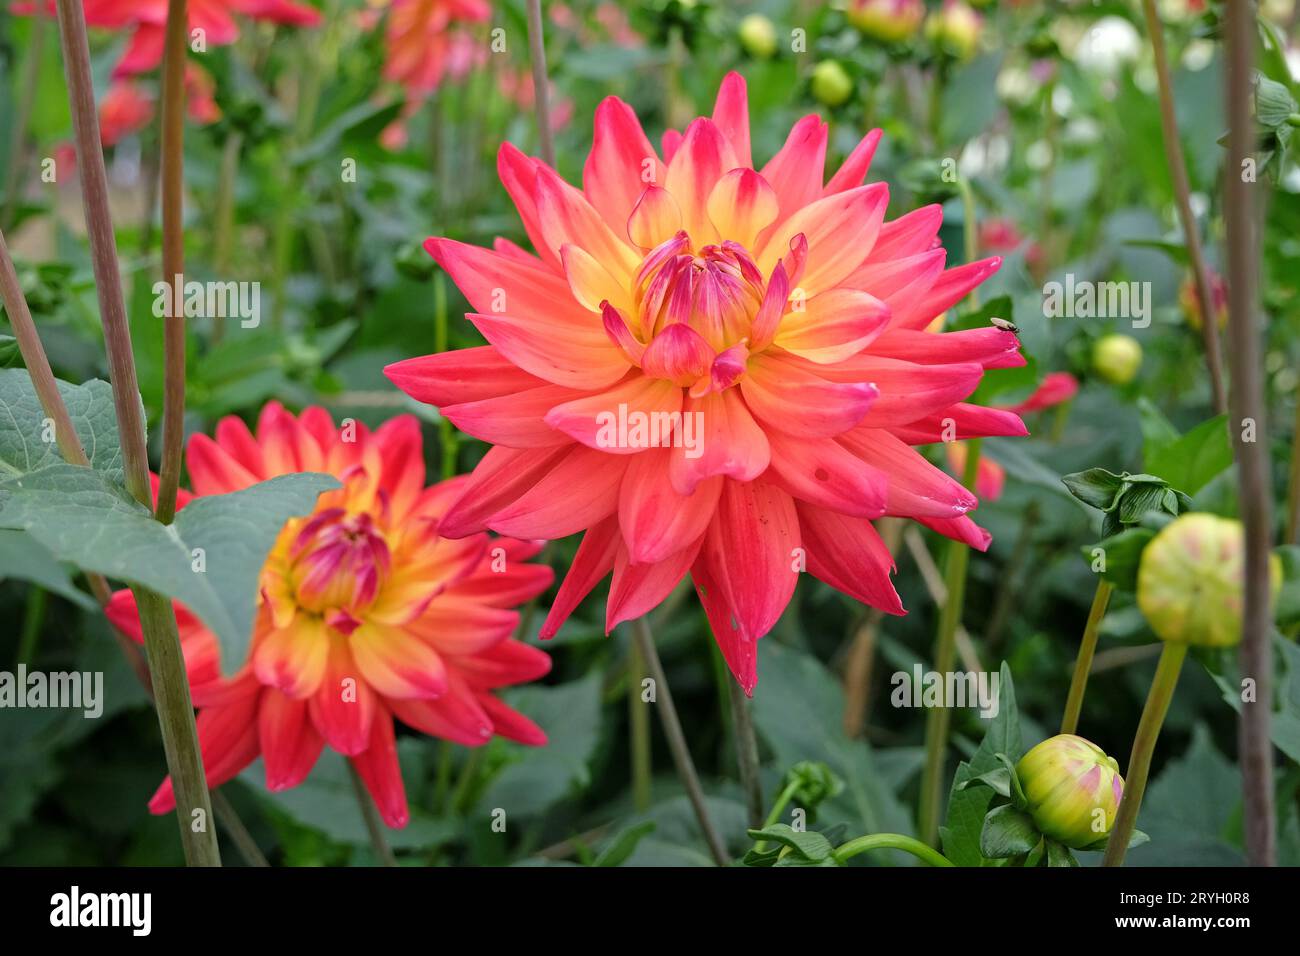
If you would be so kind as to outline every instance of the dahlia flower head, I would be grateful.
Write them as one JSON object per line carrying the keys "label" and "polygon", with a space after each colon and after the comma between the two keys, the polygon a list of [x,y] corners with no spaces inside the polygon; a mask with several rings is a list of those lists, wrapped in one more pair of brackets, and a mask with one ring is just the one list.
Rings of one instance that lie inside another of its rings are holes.
{"label": "dahlia flower head", "polygon": [[558,538],[586,531],[541,633],[552,637],[582,599],[612,570],[606,629],[650,611],[690,572],[728,666],[747,693],[756,683],[756,644],[786,608],[803,569],[865,603],[898,615],[905,612],[890,580],[894,562],[871,522],[885,515],[906,516],[982,550],[990,537],[967,516],[978,499],[912,447],[947,439],[1026,434],[1016,413],[965,403],[987,369],[1024,364],[1015,334],[995,327],[936,334],[926,327],[1000,266],[997,257],[948,269],[937,237],[942,209],[933,204],[886,223],[887,185],[861,185],[881,133],[869,132],[828,182],[823,175],[828,125],[815,115],[798,121],[781,150],[759,169],[752,162],[745,80],[733,72],[721,85],[713,115],[663,135],[663,156],[651,145],[631,107],[611,96],[599,106],[581,191],[506,143],[497,166],[537,254],[498,238],[492,251],[439,237],[425,243],[476,310],[467,316],[489,345],[407,360],[386,368],[390,380],[414,398],[435,405],[460,429],[492,445],[439,527],[450,538],[490,530],[522,538]]}
{"label": "dahlia flower head", "polygon": [[[550,656],[511,637],[520,622],[516,606],[544,592],[554,579],[550,568],[528,562],[541,544],[477,534],[447,540],[438,527],[464,479],[426,486],[419,424],[411,415],[394,418],[373,432],[353,421],[336,428],[325,410],[312,406],[296,417],[274,402],[263,408],[255,434],[235,415],[219,422],[215,440],[196,434],[187,447],[187,465],[194,491],[180,495],[180,507],[197,496],[228,493],[275,476],[303,471],[332,473],[343,486],[320,495],[313,514],[286,522],[261,572],[259,597],[248,657],[229,678],[221,673],[217,638],[179,603],[176,612],[208,785],[219,786],[262,756],[267,788],[279,792],[305,780],[326,744],[351,760],[389,827],[404,827],[409,817],[396,749],[394,718],[417,731],[469,746],[483,745],[496,734],[532,746],[546,743],[544,731],[496,697],[495,689],[539,678],[550,670]],[[107,613],[112,622],[138,642],[143,639],[133,595],[125,589],[114,594]],[[169,778],[148,804],[153,813],[167,813],[176,805]]]}
{"label": "dahlia flower head", "polygon": [[382,74],[384,79],[402,84],[409,99],[420,102],[437,89],[448,72],[466,72],[486,56],[486,49],[471,37],[454,28],[467,24],[483,22],[489,18],[492,9],[486,0],[391,0],[385,30],[386,56]]}
{"label": "dahlia flower head", "polygon": [[[153,70],[162,62],[168,0],[84,0],[84,12],[88,26],[112,30],[131,30],[131,36],[122,57],[113,69],[113,77],[119,78]],[[188,31],[202,30],[204,42],[209,46],[232,45],[239,37],[239,27],[234,15],[238,14],[256,20],[296,26],[316,26],[320,21],[320,13],[311,6],[288,0],[187,0]],[[54,9],[54,0],[25,0],[19,9],[26,14],[42,8],[51,13]]]}

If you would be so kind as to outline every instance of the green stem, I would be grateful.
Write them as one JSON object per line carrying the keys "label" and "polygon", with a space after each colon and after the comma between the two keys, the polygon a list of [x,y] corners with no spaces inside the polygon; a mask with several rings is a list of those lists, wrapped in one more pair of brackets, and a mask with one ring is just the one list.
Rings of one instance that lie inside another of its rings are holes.
{"label": "green stem", "polygon": [[[445,273],[440,270],[434,276],[435,321],[434,336],[434,351],[439,354],[445,352],[449,346],[448,327],[448,305]],[[457,471],[459,444],[459,433],[449,419],[442,417],[439,424],[441,451],[441,471],[444,480],[453,477]]]}
{"label": "green stem", "polygon": [[1182,665],[1187,653],[1187,644],[1165,642],[1134,740],[1125,778],[1123,796],[1108,840],[1103,862],[1103,866],[1114,867],[1122,865],[1138,816],[1148,777],[1153,751],[1175,690]]}
{"label": "green stem", "polygon": [[0,228],[9,228],[12,223],[22,189],[20,185],[21,175],[26,164],[26,151],[29,128],[37,91],[46,25],[45,10],[38,10],[31,19],[28,47],[22,69],[21,97],[18,103],[15,120],[10,130],[11,139],[9,162],[6,173],[3,210],[0,214]]}
{"label": "green stem", "polygon": [[[1154,0],[1142,0],[1143,11],[1152,47],[1162,128],[1162,140],[1187,252],[1202,316],[1202,334],[1216,415],[1228,411],[1216,314],[1198,227],[1191,201],[1191,190],[1178,127],[1170,69],[1164,41],[1164,30]],[[1254,13],[1250,30],[1254,31]]]}
{"label": "green stem", "polygon": [[929,846],[913,838],[898,834],[886,833],[882,834],[871,834],[856,838],[844,844],[834,851],[834,857],[841,864],[860,853],[876,849],[895,849],[910,853],[930,865],[937,867],[955,867],[952,862]]}
{"label": "green stem", "polygon": [[398,864],[395,857],[387,842],[383,829],[383,825],[373,800],[365,787],[364,782],[349,759],[347,765],[355,796],[361,811],[374,854],[382,866],[395,868]]}
{"label": "green stem", "polygon": [[703,837],[716,864],[724,867],[729,861],[725,847],[709,815],[702,787],[685,739],[664,671],[645,616],[632,621],[632,632],[656,689],[656,702],[661,718],[661,723],[671,751],[676,769],[693,809]]}
{"label": "green stem", "polygon": [[29,590],[18,648],[17,659],[18,664],[30,664],[34,661],[40,633],[48,603],[48,593],[44,588],[34,585]]}
{"label": "green stem", "polygon": [[[232,241],[235,223],[236,192],[240,154],[242,147],[242,133],[232,130],[225,139],[219,171],[213,216],[212,269],[218,277],[224,276],[229,267]],[[211,320],[213,324],[211,336],[214,343],[220,341],[224,334],[225,320],[223,316],[212,316]]]}
{"label": "green stem", "polygon": [[438,762],[436,771],[434,795],[434,806],[439,815],[446,811],[451,782],[451,777],[454,753],[453,744],[449,741],[444,740],[440,742]]}
{"label": "green stem", "polygon": [[187,866],[221,866],[212,808],[196,733],[194,713],[171,600],[159,594],[139,587],[133,588],[141,622],[167,764],[171,777]]}
{"label": "green stem", "polygon": [[1113,587],[1105,578],[1100,578],[1098,582],[1076,660],[1060,730],[1060,734],[1074,734],[1077,729],[1083,701],[1094,655],[1096,650],[1101,622],[1105,615]]}
{"label": "green stem", "polygon": [[470,798],[484,752],[484,748],[478,747],[470,749],[452,794],[451,806],[454,813],[464,813],[468,811]]}
{"label": "green stem", "polygon": [[549,85],[546,62],[543,20],[540,0],[526,0],[526,8],[531,67],[534,84],[536,119],[538,128],[539,146],[542,160],[554,169],[556,161],[549,109]]}
{"label": "green stem", "polygon": [[[921,839],[935,846],[939,836],[939,820],[943,796],[945,751],[951,718],[950,708],[940,706],[928,711],[925,738],[925,763],[922,777],[918,823]],[[954,540],[949,543],[945,571],[945,589],[947,598],[941,609],[934,656],[934,669],[941,674],[949,673],[954,667],[956,651],[956,632],[961,620],[970,549],[966,544]],[[981,450],[980,440],[968,441],[963,483],[967,488],[974,487]]]}
{"label": "green stem", "polygon": [[[782,814],[799,787],[799,780],[790,780],[778,796],[762,825],[762,829],[766,829],[774,825],[779,821]],[[760,852],[766,848],[767,841],[761,840],[755,844],[755,850]]]}
{"label": "green stem", "polygon": [[730,705],[736,754],[742,786],[745,793],[749,826],[755,826],[762,818],[764,800],[759,768],[758,744],[749,701],[736,680],[728,672],[726,681]]}
{"label": "green stem", "polygon": [[[96,109],[83,0],[57,0],[63,58],[94,277],[106,347],[127,490],[152,513],[152,499],[144,424],[120,273]],[[172,778],[185,857],[189,865],[220,865],[220,858],[174,611],[169,599],[139,586],[135,592],[169,772]]]}
{"label": "green stem", "polygon": [[641,699],[643,677],[645,673],[645,664],[636,641],[631,641],[629,649],[629,668],[627,680],[629,739],[634,805],[638,812],[646,812],[651,804],[651,745],[649,708]]}
{"label": "green stem", "polygon": [[[977,209],[972,188],[965,176],[958,176],[958,187],[963,205],[963,231],[965,259],[967,263],[974,262],[978,255]],[[977,286],[969,294],[971,305],[976,308],[979,304],[979,290]]]}
{"label": "green stem", "polygon": [[[1235,172],[1256,151],[1256,131],[1250,115],[1254,97],[1254,63],[1258,33],[1254,6],[1244,3],[1226,4],[1224,13],[1225,111],[1229,124],[1222,204],[1225,219],[1231,383],[1230,403],[1241,518],[1245,539],[1242,638],[1238,653],[1239,674],[1254,679],[1258,701],[1241,708],[1238,730],[1238,753],[1243,789],[1243,830],[1247,859],[1252,866],[1276,866],[1278,853],[1277,824],[1274,790],[1274,746],[1271,739],[1273,671],[1273,620],[1270,567],[1273,540],[1271,444],[1267,427],[1269,387],[1264,370],[1266,317],[1260,311],[1261,235],[1265,224],[1257,188]],[[1218,330],[1212,312],[1204,311],[1203,330]],[[1255,433],[1248,442],[1242,428],[1250,421]]]}
{"label": "green stem", "polygon": [[183,197],[183,151],[187,23],[186,0],[168,0],[163,67],[163,87],[161,117],[162,253],[163,280],[169,296],[164,320],[164,393],[163,436],[160,475],[155,514],[160,523],[170,524],[174,516],[183,459],[186,367],[186,334],[184,308],[178,308],[183,294],[184,252]]}
{"label": "green stem", "polygon": [[224,794],[220,789],[211,791],[212,804],[218,820],[248,866],[258,868],[269,868],[269,863],[250,833]]}

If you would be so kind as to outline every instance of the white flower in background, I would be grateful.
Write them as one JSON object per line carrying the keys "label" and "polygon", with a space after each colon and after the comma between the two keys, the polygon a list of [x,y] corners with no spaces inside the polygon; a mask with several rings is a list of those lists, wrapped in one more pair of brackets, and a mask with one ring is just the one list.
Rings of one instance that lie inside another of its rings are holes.
{"label": "white flower in background", "polygon": [[1116,75],[1121,67],[1135,61],[1141,52],[1142,40],[1135,26],[1129,20],[1116,16],[1108,16],[1100,19],[1084,34],[1074,52],[1074,60],[1083,69],[1108,77]]}

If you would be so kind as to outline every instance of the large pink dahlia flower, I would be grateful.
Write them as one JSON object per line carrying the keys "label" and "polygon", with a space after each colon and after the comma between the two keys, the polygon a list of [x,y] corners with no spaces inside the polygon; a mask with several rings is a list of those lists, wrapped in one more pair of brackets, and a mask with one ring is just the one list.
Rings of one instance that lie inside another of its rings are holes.
{"label": "large pink dahlia flower", "polygon": [[926,327],[999,267],[996,258],[944,270],[946,252],[937,243],[942,209],[930,205],[886,223],[887,186],[861,185],[880,133],[869,133],[827,183],[823,178],[828,126],[815,115],[798,121],[781,150],[758,171],[752,164],[745,80],[733,72],[722,84],[712,118],[696,118],[683,134],[667,133],[661,159],[628,106],[613,96],[599,106],[582,191],[506,143],[499,153],[499,172],[538,255],[498,238],[492,251],[436,237],[425,244],[477,310],[468,316],[490,344],[396,363],[386,373],[407,394],[436,406],[462,430],[493,444],[439,529],[452,537],[489,528],[510,536],[556,538],[587,531],[542,631],[552,636],[584,596],[612,569],[606,628],[648,612],[690,571],[725,659],[747,693],[756,685],[756,643],[778,620],[803,569],[861,601],[896,614],[905,613],[890,580],[893,561],[871,522],[885,515],[906,516],[982,550],[989,536],[966,516],[978,499],[911,447],[943,440],[1026,433],[1013,412],[964,404],[987,369],[1023,364],[1014,334],[994,327],[941,334]]}

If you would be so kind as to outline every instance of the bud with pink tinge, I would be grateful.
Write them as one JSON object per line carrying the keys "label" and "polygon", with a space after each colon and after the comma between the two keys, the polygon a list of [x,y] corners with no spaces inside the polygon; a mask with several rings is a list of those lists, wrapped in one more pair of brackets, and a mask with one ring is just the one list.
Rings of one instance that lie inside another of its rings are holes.
{"label": "bud with pink tinge", "polygon": [[1091,742],[1076,735],[1062,734],[1041,742],[1024,755],[1016,766],[1016,773],[1028,804],[1027,809],[1039,831],[1046,836],[1073,849],[1084,849],[1104,838],[1113,825],[1124,787],[1116,761]]}
{"label": "bud with pink tinge", "polygon": [[[1178,518],[1162,529],[1143,550],[1137,578],[1137,603],[1151,627],[1162,640],[1199,646],[1225,647],[1237,645],[1241,638],[1244,580],[1244,531],[1240,522],[1206,513],[1189,513]],[[1281,584],[1281,565],[1275,554],[1270,558],[1270,577],[1274,596]]]}

